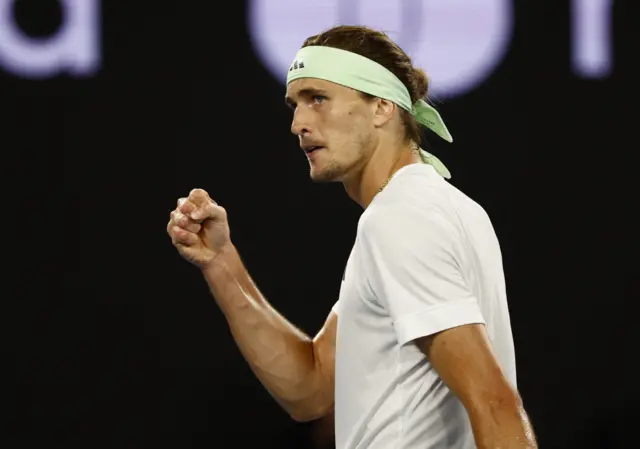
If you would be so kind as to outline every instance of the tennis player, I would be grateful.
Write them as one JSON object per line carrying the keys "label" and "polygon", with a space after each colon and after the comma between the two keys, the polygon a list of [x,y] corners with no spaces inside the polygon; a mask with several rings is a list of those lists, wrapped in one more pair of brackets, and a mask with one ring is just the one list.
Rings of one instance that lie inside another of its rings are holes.
{"label": "tennis player", "polygon": [[490,220],[483,208],[448,182],[449,172],[437,158],[420,148],[420,124],[450,143],[453,139],[437,111],[424,100],[429,86],[425,75],[386,34],[365,27],[339,26],[307,39],[292,62],[287,79],[286,102],[293,111],[292,129],[309,161],[311,179],[317,182],[342,182],[348,195],[364,209],[336,302],[322,330],[312,339],[280,315],[267,301],[252,280],[230,238],[226,212],[204,190],[193,190],[172,213],[167,230],[180,254],[199,267],[226,319],[240,350],[263,385],[294,419],[307,422],[335,412],[335,436],[337,449],[494,449],[537,448],[535,437],[517,388],[515,358],[500,247]]}

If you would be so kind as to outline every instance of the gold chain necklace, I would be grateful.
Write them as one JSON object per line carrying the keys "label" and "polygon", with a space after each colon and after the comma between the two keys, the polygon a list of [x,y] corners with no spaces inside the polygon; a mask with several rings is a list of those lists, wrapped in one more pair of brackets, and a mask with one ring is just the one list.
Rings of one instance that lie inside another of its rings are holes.
{"label": "gold chain necklace", "polygon": [[395,170],[386,180],[379,189],[374,196],[376,196],[384,190],[395,175],[396,174],[398,170]]}
{"label": "gold chain necklace", "polygon": [[391,180],[399,170],[400,169],[396,169],[387,179],[382,185],[379,189],[374,196],[376,196],[386,188],[386,187]]}
{"label": "gold chain necklace", "polygon": [[388,184],[395,174],[395,171],[382,185],[379,189],[377,193],[379,193],[383,191],[384,189]]}

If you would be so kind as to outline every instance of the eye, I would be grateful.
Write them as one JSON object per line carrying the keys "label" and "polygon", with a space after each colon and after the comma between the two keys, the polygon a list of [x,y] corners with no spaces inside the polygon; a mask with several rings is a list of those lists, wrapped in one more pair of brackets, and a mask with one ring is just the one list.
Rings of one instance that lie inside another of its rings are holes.
{"label": "eye", "polygon": [[321,95],[314,95],[313,97],[313,101],[316,103],[320,104],[321,103],[327,98]]}

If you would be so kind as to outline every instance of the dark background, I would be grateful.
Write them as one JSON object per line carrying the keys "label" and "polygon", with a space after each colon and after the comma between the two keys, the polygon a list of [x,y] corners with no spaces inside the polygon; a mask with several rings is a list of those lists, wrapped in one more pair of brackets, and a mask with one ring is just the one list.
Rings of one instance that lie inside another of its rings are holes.
{"label": "dark background", "polygon": [[[309,181],[307,163],[289,129],[291,114],[282,101],[283,88],[261,65],[248,38],[244,2],[102,2],[103,66],[94,77],[79,79],[63,74],[47,79],[29,79],[0,69],[1,107],[10,113],[4,134],[16,173],[25,173],[25,179],[12,185],[22,198],[46,198],[56,230],[39,252],[25,257],[48,262],[29,266],[28,284],[39,284],[39,270],[64,269],[64,299],[44,294],[44,307],[31,308],[16,359],[18,400],[29,424],[19,441],[28,446],[43,438],[51,444],[67,438],[87,448],[307,447],[325,431],[321,423],[297,425],[280,409],[250,372],[197,270],[178,257],[166,234],[165,227],[177,199],[196,187],[205,188],[229,213],[232,236],[257,284],[279,311],[311,335],[320,327],[335,299],[361,211],[338,185],[315,185]],[[613,17],[613,71],[603,79],[583,79],[571,72],[569,52],[570,14],[568,2],[515,2],[515,32],[507,56],[492,76],[475,90],[437,105],[456,140],[451,146],[432,138],[433,150],[453,171],[452,183],[486,207],[502,244],[518,364],[519,386],[542,448],[637,448],[638,336],[636,329],[637,271],[631,264],[637,230],[631,154],[638,146],[632,135],[631,81],[626,81],[637,44],[628,2],[615,2]],[[61,18],[57,1],[16,1],[16,17],[25,34],[44,37],[56,30]],[[61,170],[65,174],[62,194],[57,189]]]}

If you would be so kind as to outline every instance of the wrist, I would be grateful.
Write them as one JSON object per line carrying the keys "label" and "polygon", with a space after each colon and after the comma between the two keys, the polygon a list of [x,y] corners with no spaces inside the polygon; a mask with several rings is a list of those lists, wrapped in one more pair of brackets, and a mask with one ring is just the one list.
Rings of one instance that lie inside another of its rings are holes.
{"label": "wrist", "polygon": [[214,279],[224,272],[228,273],[239,256],[235,247],[230,241],[227,245],[218,251],[214,258],[204,266],[200,267],[202,273],[207,280]]}

